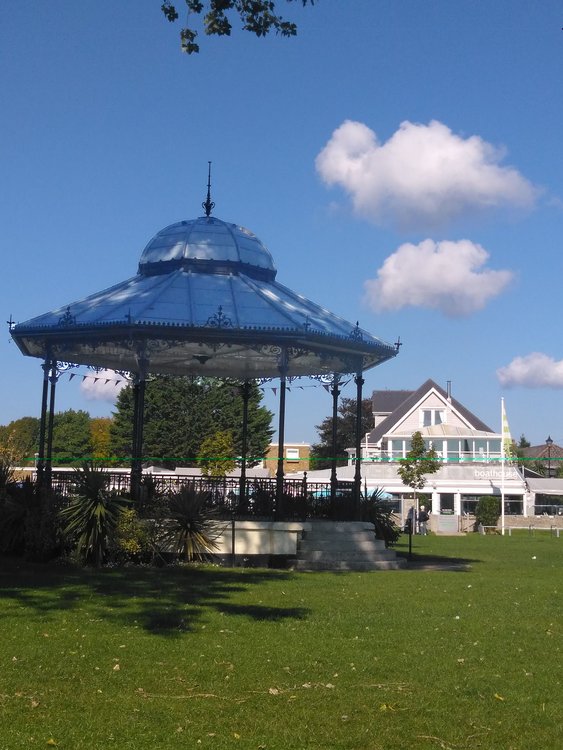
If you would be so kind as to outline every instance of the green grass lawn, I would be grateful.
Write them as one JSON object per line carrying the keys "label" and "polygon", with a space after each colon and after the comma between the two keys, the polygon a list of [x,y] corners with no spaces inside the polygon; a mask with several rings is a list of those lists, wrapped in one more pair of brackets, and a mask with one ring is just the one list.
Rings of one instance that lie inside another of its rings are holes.
{"label": "green grass lawn", "polygon": [[546,535],[478,536],[414,538],[415,561],[455,558],[461,570],[424,570],[334,574],[206,567],[196,568],[81,570],[56,564],[43,566],[0,557],[0,750],[56,746],[76,750],[198,748],[304,749],[309,748],[422,749],[559,750],[563,745],[563,720],[561,598],[563,591],[563,540]]}

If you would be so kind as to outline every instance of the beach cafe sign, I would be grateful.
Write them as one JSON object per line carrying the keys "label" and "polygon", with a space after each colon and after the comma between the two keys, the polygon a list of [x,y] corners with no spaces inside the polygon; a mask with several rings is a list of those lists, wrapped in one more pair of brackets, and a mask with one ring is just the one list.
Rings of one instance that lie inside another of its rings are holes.
{"label": "beach cafe sign", "polygon": [[503,475],[503,471],[501,467],[494,467],[496,468],[476,469],[474,471],[474,478],[481,480],[502,481],[503,476],[505,480],[510,479],[518,479],[519,475],[516,469],[512,467],[508,467],[504,469],[504,475]]}

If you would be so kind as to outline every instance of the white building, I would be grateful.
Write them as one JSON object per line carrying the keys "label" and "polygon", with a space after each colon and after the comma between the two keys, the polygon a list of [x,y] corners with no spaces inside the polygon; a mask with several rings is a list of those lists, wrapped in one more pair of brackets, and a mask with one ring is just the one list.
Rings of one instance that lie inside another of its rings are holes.
{"label": "white building", "polygon": [[[399,459],[404,458],[409,450],[413,433],[419,430],[427,446],[435,449],[442,463],[438,472],[428,475],[426,487],[421,491],[428,499],[435,529],[461,528],[460,519],[464,516],[472,515],[479,498],[485,495],[504,496],[506,514],[525,516],[533,512],[532,499],[520,470],[514,463],[501,460],[501,433],[494,431],[451,395],[450,387],[447,391],[429,379],[415,391],[374,391],[372,398],[374,419],[374,428],[365,435],[361,455],[362,483],[369,493],[379,487],[392,496],[403,519],[412,503],[412,491],[403,484],[397,472]],[[355,449],[348,449],[349,465],[338,469],[338,481],[353,479],[355,467]],[[329,481],[330,470],[308,472],[309,481]]]}

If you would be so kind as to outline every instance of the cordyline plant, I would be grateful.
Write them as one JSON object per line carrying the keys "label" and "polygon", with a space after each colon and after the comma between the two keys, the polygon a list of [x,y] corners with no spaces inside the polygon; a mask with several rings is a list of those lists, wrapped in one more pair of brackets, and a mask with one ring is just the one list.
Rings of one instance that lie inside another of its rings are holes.
{"label": "cordyline plant", "polygon": [[367,487],[361,501],[360,507],[362,519],[373,523],[375,535],[377,539],[384,540],[386,548],[392,546],[400,539],[401,530],[396,524],[393,513],[393,509],[387,500],[388,496],[383,488],[375,488],[371,495],[367,494]]}
{"label": "cordyline plant", "polygon": [[64,531],[71,538],[76,538],[76,548],[84,562],[93,564],[98,567],[102,565],[106,556],[109,541],[116,529],[122,513],[129,505],[131,501],[108,488],[109,477],[103,468],[92,463],[85,463],[81,469],[75,470],[73,479],[74,487],[74,498],[68,506],[59,512],[65,526]]}
{"label": "cordyline plant", "polygon": [[214,516],[209,506],[211,498],[210,492],[196,490],[192,485],[186,485],[170,497],[169,506],[169,515],[162,527],[162,533],[159,540],[161,548],[166,551],[172,551],[183,556],[186,561],[192,561],[196,559],[202,559],[219,549],[217,539],[221,532],[221,528]]}

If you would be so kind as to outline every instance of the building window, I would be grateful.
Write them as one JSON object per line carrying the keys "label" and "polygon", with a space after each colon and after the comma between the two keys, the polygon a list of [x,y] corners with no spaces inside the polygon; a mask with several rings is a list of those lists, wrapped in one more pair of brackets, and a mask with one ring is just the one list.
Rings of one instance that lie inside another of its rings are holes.
{"label": "building window", "polygon": [[422,427],[428,427],[436,425],[444,424],[446,421],[446,414],[445,410],[441,409],[422,409],[420,422]]}
{"label": "building window", "polygon": [[297,448],[287,448],[286,451],[286,459],[289,461],[298,461],[300,457],[299,454],[299,449]]}
{"label": "building window", "polygon": [[390,458],[403,458],[405,454],[405,444],[403,439],[392,439],[390,442],[391,451],[390,452]]}

